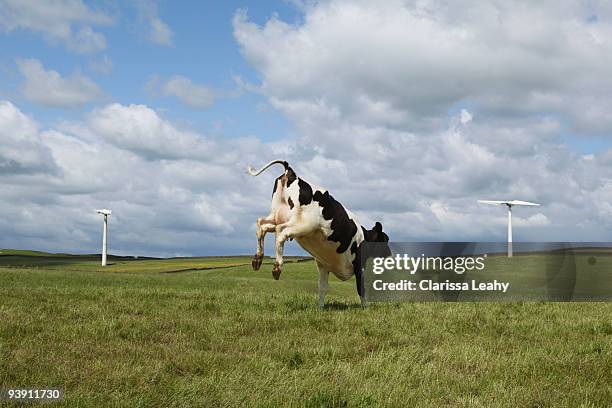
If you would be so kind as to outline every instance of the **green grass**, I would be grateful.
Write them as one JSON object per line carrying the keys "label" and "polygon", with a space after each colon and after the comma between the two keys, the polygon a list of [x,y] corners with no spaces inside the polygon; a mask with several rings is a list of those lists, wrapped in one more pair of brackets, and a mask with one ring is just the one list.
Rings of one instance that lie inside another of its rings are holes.
{"label": "green grass", "polygon": [[341,406],[590,407],[612,407],[612,303],[436,303],[372,304],[368,309],[360,309],[353,281],[342,283],[331,277],[327,309],[317,310],[317,271],[312,261],[286,263],[280,281],[273,281],[268,263],[258,272],[251,271],[249,258],[213,258],[162,260],[118,260],[105,269],[98,267],[96,258],[13,255],[0,258],[0,385],[16,387],[63,386],[67,399],[51,406],[179,406]]}

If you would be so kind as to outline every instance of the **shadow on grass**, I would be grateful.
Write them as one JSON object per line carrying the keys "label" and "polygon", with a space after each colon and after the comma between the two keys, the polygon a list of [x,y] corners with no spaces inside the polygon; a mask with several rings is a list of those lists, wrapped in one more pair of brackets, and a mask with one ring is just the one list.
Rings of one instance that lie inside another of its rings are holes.
{"label": "shadow on grass", "polygon": [[359,303],[350,303],[339,301],[327,301],[322,309],[318,307],[318,303],[315,297],[305,295],[298,295],[284,301],[284,307],[292,312],[307,311],[307,310],[314,311],[336,311],[357,310],[362,308]]}
{"label": "shadow on grass", "polygon": [[158,273],[164,274],[168,274],[188,272],[199,271],[205,271],[221,269],[226,269],[240,267],[244,266],[248,266],[251,264],[236,264],[234,265],[213,266],[199,267],[193,267],[189,268],[172,270],[161,271]]}
{"label": "shadow on grass", "polygon": [[323,310],[338,311],[351,310],[358,309],[362,309],[362,308],[361,304],[357,303],[347,303],[335,301],[330,301],[332,302],[326,302],[325,306],[324,306]]}

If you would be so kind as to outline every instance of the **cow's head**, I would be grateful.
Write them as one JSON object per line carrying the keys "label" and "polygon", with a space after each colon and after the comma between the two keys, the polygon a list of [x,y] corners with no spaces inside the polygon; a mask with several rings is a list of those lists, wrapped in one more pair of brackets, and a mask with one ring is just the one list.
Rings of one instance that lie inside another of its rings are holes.
{"label": "cow's head", "polygon": [[389,240],[388,236],[383,230],[382,224],[380,222],[376,222],[373,228],[370,230],[363,229],[364,237],[365,242],[379,243],[371,247],[369,252],[373,251],[372,255],[378,257],[387,257],[392,255],[390,248],[387,244]]}
{"label": "cow's head", "polygon": [[364,260],[372,257],[381,258],[386,258],[393,255],[389,246],[389,236],[383,232],[381,223],[378,221],[370,231],[362,227],[363,231],[364,244],[360,248]]}
{"label": "cow's head", "polygon": [[371,230],[364,230],[364,237],[365,241],[370,242],[383,242],[385,243],[389,241],[389,237],[383,230],[382,224],[380,222],[376,222],[374,226]]}

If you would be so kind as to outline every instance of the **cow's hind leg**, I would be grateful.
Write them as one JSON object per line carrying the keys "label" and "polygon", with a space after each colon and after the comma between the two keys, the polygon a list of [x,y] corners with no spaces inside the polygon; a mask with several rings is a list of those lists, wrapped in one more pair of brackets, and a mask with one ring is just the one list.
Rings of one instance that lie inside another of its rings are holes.
{"label": "cow's hind leg", "polygon": [[266,217],[261,217],[257,219],[256,226],[257,245],[257,249],[256,253],[253,257],[252,262],[252,267],[254,271],[259,270],[263,261],[264,251],[264,241],[266,233],[274,231],[276,226],[274,220],[274,216],[275,215],[271,214]]}

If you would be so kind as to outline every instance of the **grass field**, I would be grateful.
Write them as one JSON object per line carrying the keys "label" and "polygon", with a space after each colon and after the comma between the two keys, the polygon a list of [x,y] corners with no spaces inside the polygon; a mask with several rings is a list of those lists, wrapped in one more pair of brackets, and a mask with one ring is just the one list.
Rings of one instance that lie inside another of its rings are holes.
{"label": "grass field", "polygon": [[48,256],[40,253],[4,253],[0,258],[0,385],[15,387],[61,386],[65,391],[65,401],[50,406],[184,407],[189,406],[337,406],[594,407],[612,407],[612,303],[436,303],[372,304],[366,309],[360,308],[353,281],[342,283],[331,277],[327,309],[317,309],[317,275],[313,261],[299,262],[295,258],[286,264],[280,281],[272,280],[269,261],[258,273],[251,270],[249,257],[160,260],[112,259],[113,264],[102,269],[95,257]]}

